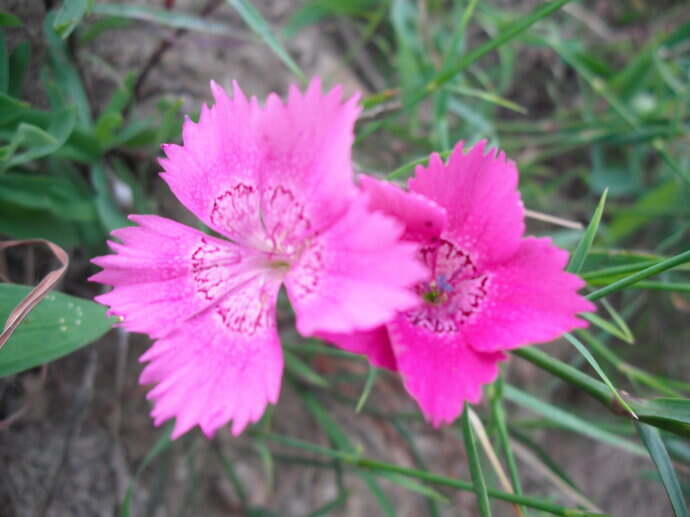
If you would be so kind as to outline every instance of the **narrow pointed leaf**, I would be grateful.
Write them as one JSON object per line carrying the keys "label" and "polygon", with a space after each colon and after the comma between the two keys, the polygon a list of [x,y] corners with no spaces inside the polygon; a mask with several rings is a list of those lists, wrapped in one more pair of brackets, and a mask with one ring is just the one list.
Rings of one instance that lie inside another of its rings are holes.
{"label": "narrow pointed leaf", "polygon": [[647,448],[661,478],[661,480],[671,503],[675,517],[688,517],[688,511],[686,503],[683,496],[682,490],[667,450],[659,432],[656,428],[650,426],[643,423],[636,423],[636,427],[643,442]]}
{"label": "narrow pointed leaf", "polygon": [[303,74],[299,67],[291,57],[287,51],[274,35],[268,23],[262,16],[258,10],[247,0],[227,0],[230,5],[236,9],[245,22],[276,55],[300,80],[304,81],[305,79]]}
{"label": "narrow pointed leaf", "polygon": [[579,274],[583,267],[590,250],[598,229],[602,216],[606,200],[608,189],[605,189],[602,195],[592,218],[582,238],[573,252],[566,270],[573,273]]}

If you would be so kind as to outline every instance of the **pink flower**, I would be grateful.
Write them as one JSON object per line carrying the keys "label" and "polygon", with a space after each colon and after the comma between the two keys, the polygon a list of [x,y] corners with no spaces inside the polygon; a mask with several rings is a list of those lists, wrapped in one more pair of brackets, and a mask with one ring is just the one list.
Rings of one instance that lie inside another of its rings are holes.
{"label": "pink flower", "polygon": [[262,109],[255,98],[248,100],[235,83],[233,99],[212,82],[215,106],[202,109],[199,124],[186,120],[183,130],[184,146],[164,145],[163,177],[179,200],[220,237],[215,237],[165,218],[151,215],[130,216],[137,225],[112,232],[123,244],[109,243],[115,254],[93,259],[103,270],[91,279],[115,287],[112,291],[96,298],[118,316],[128,330],[145,333],[157,340],[141,359],[147,363],[139,382],[157,384],[147,396],[155,402],[152,412],[156,425],[176,416],[173,439],[198,424],[208,436],[230,420],[235,435],[260,418],[267,404],[277,402],[284,363],[276,326],[276,298],[283,282],[295,312],[298,331],[305,336],[320,331],[343,333],[374,328],[418,302],[409,287],[429,275],[415,258],[415,245],[399,241],[403,228],[393,218],[368,210],[367,199],[353,184],[350,156],[354,123],[359,111],[356,96],[343,104],[339,87],[323,95],[319,79],[313,80],[304,94],[293,87],[285,104],[272,93]]}
{"label": "pink flower", "polygon": [[372,208],[394,216],[407,227],[403,238],[419,244],[418,256],[432,272],[431,280],[418,283],[415,289],[421,302],[416,307],[400,311],[387,325],[365,332],[345,334],[321,333],[322,337],[350,351],[366,354],[374,364],[400,372],[407,390],[417,401],[426,417],[436,426],[451,422],[461,414],[464,402],[478,403],[483,385],[492,382],[498,375],[498,362],[506,358],[504,351],[533,343],[549,341],[570,330],[587,325],[576,313],[593,310],[593,305],[575,292],[584,284],[577,276],[563,271],[569,255],[545,238],[524,237],[524,210],[517,187],[518,175],[515,165],[493,150],[484,155],[485,142],[481,142],[464,155],[462,142],[456,146],[446,165],[437,154],[431,155],[428,168],[418,167],[407,193],[390,184],[362,176],[362,189],[370,194]]}

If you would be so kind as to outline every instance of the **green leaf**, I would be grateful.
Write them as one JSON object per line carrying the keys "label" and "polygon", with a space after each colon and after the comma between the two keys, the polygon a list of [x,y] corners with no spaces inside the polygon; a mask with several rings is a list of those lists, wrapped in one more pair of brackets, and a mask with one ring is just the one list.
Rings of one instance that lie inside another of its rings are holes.
{"label": "green leaf", "polygon": [[9,59],[9,80],[7,90],[9,94],[15,97],[19,97],[21,92],[21,88],[28,66],[31,54],[31,47],[29,41],[24,41],[17,44],[11,53]]}
{"label": "green leaf", "polygon": [[680,485],[667,450],[658,430],[653,427],[640,423],[636,423],[636,427],[643,442],[647,448],[661,478],[663,484],[673,508],[674,515],[677,517],[688,517],[688,511]]}
{"label": "green leaf", "polygon": [[628,402],[637,414],[640,421],[682,436],[690,437],[690,399],[682,398],[666,398],[640,399],[632,397],[627,397]]}
{"label": "green leaf", "polygon": [[65,40],[81,21],[93,3],[93,0],[64,0],[62,7],[58,11],[53,23],[53,27],[57,34]]}
{"label": "green leaf", "polygon": [[0,27],[14,28],[22,26],[22,21],[16,16],[10,13],[4,12],[0,12]]}
{"label": "green leaf", "polygon": [[296,77],[305,82],[305,78],[299,67],[290,56],[282,45],[273,34],[268,23],[262,16],[258,10],[247,0],[226,0],[230,5],[236,9],[245,22],[276,55]]}
{"label": "green leaf", "polygon": [[48,81],[47,87],[49,91],[54,90],[56,97],[51,100],[54,109],[59,109],[65,106],[74,106],[77,113],[77,120],[79,127],[87,129],[92,126],[91,111],[88,99],[77,70],[68,56],[65,42],[55,33],[52,23],[55,17],[54,13],[49,13],[44,20],[43,30],[49,56],[50,71],[52,72],[52,81]]}
{"label": "green leaf", "polygon": [[[20,325],[0,351],[0,377],[11,375],[45,363],[66,355],[94,341],[108,331],[114,322],[114,318],[106,318],[105,307],[90,301],[55,292],[47,295],[33,310]],[[0,284],[0,321],[5,321],[13,309],[30,291],[31,287],[12,284]]]}
{"label": "green leaf", "polygon": [[468,411],[469,404],[465,403],[465,410],[462,416],[461,421],[466,453],[474,489],[477,498],[477,502],[479,509],[479,514],[483,517],[491,517],[492,514],[486,484],[482,470],[481,463]]}
{"label": "green leaf", "polygon": [[598,229],[602,216],[606,200],[608,190],[606,189],[603,193],[592,218],[582,238],[573,252],[566,270],[575,274],[579,274],[583,268],[585,261],[590,250]]}
{"label": "green leaf", "polygon": [[[8,145],[0,147],[0,171],[9,168],[52,154],[64,145],[74,129],[76,121],[76,111],[72,108],[65,108],[51,114],[48,125],[45,129],[29,123],[21,122],[12,137]],[[25,150],[18,153],[19,149]]]}
{"label": "green leaf", "polygon": [[26,103],[14,97],[1,93],[0,94],[0,124],[8,123],[19,117],[29,109],[29,105]]}
{"label": "green leaf", "polygon": [[17,205],[27,209],[45,211],[53,215],[53,220],[58,219],[73,221],[93,221],[95,215],[92,201],[84,198],[74,184],[65,178],[56,176],[20,174],[8,173],[3,175],[0,184],[0,202]]}

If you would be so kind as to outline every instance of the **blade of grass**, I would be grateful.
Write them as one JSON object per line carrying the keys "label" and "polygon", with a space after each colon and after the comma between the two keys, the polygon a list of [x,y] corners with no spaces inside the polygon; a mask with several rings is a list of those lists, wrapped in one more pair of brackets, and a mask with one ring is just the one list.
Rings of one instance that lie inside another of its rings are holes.
{"label": "blade of grass", "polygon": [[260,12],[247,0],[226,0],[238,12],[245,22],[276,55],[287,67],[293,74],[299,78],[302,82],[306,81],[305,77],[299,67],[291,57],[283,46],[273,34],[268,23],[262,16]]}
{"label": "blade of grass", "polygon": [[628,343],[632,343],[629,336],[614,325],[595,313],[584,313],[579,316],[608,333]]}
{"label": "blade of grass", "polygon": [[588,299],[594,301],[606,296],[617,291],[633,285],[647,278],[690,261],[690,249],[684,252],[657,263],[631,275],[625,277],[587,295]]}
{"label": "blade of grass", "polygon": [[477,98],[504,108],[523,114],[527,114],[528,110],[522,106],[509,100],[492,93],[477,89],[463,86],[458,86],[453,88],[458,94]]}
{"label": "blade of grass", "polygon": [[496,36],[460,58],[457,62],[438,73],[412,100],[412,105],[416,104],[428,95],[449,81],[480,58],[508,42],[516,37],[540,20],[548,16],[566,4],[571,0],[556,0],[549,2],[545,2],[526,16],[522,16],[517,20],[506,27]]}
{"label": "blade of grass", "polygon": [[465,409],[461,421],[462,430],[471,478],[479,509],[479,514],[483,517],[491,517],[492,514],[487,489],[475,440],[469,415],[469,405],[465,402]]}
{"label": "blade of grass", "polygon": [[564,338],[571,343],[586,360],[612,392],[613,395],[621,406],[636,420],[639,419],[635,413],[625,400],[621,397],[618,391],[594,357],[582,342],[579,341],[576,337],[569,333],[565,333]]}
{"label": "blade of grass", "polygon": [[658,429],[640,422],[635,423],[638,432],[643,442],[647,448],[660,476],[676,517],[688,517],[688,511],[679,482],[667,450],[664,444]]}
{"label": "blade of grass", "polygon": [[606,200],[608,189],[605,189],[596,208],[591,220],[582,238],[573,252],[566,270],[575,274],[579,274],[582,269],[595,237],[601,220]]}
{"label": "blade of grass", "polygon": [[[637,289],[672,292],[681,292],[686,293],[690,292],[690,283],[676,283],[656,281],[640,281],[628,286],[632,289]],[[589,282],[593,285],[597,285],[599,283],[595,281],[596,282]]]}
{"label": "blade of grass", "polygon": [[358,413],[360,412],[366,403],[373,388],[379,373],[379,369],[369,364],[369,368],[365,385],[356,405],[355,411]]}

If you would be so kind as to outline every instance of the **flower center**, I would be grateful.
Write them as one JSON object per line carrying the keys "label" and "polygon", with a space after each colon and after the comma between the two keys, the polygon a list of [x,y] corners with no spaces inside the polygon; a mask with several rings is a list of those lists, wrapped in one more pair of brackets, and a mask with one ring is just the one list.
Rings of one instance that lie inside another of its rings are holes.
{"label": "flower center", "polygon": [[281,185],[266,186],[259,190],[256,185],[240,182],[223,190],[214,200],[211,210],[211,222],[230,238],[238,244],[255,250],[265,255],[270,269],[281,270],[291,265],[308,245],[312,226],[303,203],[289,188]]}
{"label": "flower center", "polygon": [[448,333],[457,332],[463,324],[473,319],[482,307],[490,286],[490,276],[479,272],[471,255],[449,241],[443,239],[423,247],[420,251],[421,258],[432,271],[433,280],[415,285],[415,290],[425,303],[405,313],[408,318],[413,324],[438,333]]}

